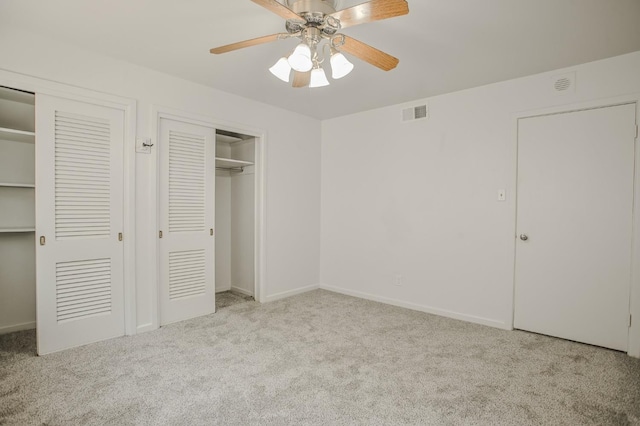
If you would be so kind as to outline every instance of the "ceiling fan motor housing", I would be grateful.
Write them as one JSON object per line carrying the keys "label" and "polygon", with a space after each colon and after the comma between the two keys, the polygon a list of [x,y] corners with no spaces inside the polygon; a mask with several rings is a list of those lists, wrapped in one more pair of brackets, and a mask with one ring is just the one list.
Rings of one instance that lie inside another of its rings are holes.
{"label": "ceiling fan motor housing", "polygon": [[287,0],[287,4],[291,10],[300,16],[303,20],[291,19],[287,20],[285,28],[289,34],[297,34],[312,29],[319,29],[322,35],[329,37],[333,36],[340,29],[340,25],[339,21],[331,16],[335,11],[337,1],[333,0]]}
{"label": "ceiling fan motor housing", "polygon": [[289,7],[293,11],[298,14],[310,13],[314,14],[316,13],[321,14],[328,15],[332,14],[336,12],[336,8],[337,0],[286,0]]}

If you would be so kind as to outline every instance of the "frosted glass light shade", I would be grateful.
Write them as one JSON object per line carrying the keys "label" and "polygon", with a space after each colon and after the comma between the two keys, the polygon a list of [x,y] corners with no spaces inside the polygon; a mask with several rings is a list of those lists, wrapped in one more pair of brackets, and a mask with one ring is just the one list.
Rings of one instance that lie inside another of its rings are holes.
{"label": "frosted glass light shade", "polygon": [[287,60],[284,56],[283,58],[279,59],[277,63],[269,69],[272,74],[281,80],[288,83],[290,80],[290,74],[292,69]]}
{"label": "frosted glass light shade", "polygon": [[297,46],[292,54],[288,57],[288,62],[292,69],[299,72],[307,72],[311,70],[313,66],[313,63],[311,59],[311,50],[309,46],[304,43],[302,43]]}
{"label": "frosted glass light shade", "polygon": [[328,86],[330,84],[326,76],[325,71],[321,68],[315,68],[311,73],[311,75],[309,87],[312,88]]}
{"label": "frosted glass light shade", "polygon": [[347,75],[354,69],[354,65],[349,61],[347,59],[342,53],[339,52],[332,55],[330,61],[331,66],[332,70],[332,79],[339,79]]}

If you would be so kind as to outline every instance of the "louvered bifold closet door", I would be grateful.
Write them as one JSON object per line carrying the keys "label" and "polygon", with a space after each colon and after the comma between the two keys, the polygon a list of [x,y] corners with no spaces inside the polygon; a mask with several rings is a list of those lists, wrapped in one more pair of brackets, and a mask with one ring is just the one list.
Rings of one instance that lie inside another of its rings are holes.
{"label": "louvered bifold closet door", "polygon": [[44,354],[124,335],[124,314],[123,245],[119,237],[123,227],[123,179],[124,111],[106,107],[39,94],[36,97],[36,212],[37,258],[37,328],[38,354]]}
{"label": "louvered bifold closet door", "polygon": [[166,119],[160,119],[160,209],[162,237],[160,243],[160,318],[163,325],[215,312],[214,249],[213,225],[214,221],[215,161],[215,129]]}

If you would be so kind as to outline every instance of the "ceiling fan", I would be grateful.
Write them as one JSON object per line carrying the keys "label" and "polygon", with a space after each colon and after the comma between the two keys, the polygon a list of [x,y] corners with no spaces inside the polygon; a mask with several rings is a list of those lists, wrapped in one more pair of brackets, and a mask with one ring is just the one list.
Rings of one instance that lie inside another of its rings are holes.
{"label": "ceiling fan", "polygon": [[[344,28],[408,14],[409,10],[407,0],[371,0],[365,3],[341,10],[336,10],[337,0],[282,0],[286,5],[275,0],[250,0],[287,20],[285,33],[274,34],[210,49],[212,54],[221,54],[252,46],[290,38],[297,38],[302,41],[293,51],[282,58],[269,70],[278,78],[288,83],[293,69],[293,87],[321,87],[330,84],[322,67],[328,46],[333,79],[339,79],[350,73],[354,67],[341,52],[348,53],[385,71],[393,70],[399,63],[399,59],[355,39],[338,32]],[[320,48],[323,41],[327,42]]]}

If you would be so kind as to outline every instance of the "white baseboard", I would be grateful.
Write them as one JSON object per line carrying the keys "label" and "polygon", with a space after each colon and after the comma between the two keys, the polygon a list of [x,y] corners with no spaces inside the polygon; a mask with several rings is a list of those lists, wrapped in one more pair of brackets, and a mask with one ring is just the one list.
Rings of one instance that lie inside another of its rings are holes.
{"label": "white baseboard", "polygon": [[137,327],[136,332],[137,330],[137,334],[153,331],[157,329],[152,323],[147,323],[149,324],[144,324]]}
{"label": "white baseboard", "polygon": [[221,288],[223,287],[217,288],[215,290],[216,295],[218,293],[229,291],[231,290],[231,286],[228,286],[228,287]]}
{"label": "white baseboard", "polygon": [[35,322],[30,322],[7,326],[0,327],[0,334],[6,334],[14,332],[27,330],[36,329],[36,322],[34,321]]}
{"label": "white baseboard", "polygon": [[488,326],[505,330],[512,330],[512,327],[501,321],[474,316],[427,306],[398,300],[366,293],[323,284],[319,287],[325,290],[360,298],[414,310],[459,320]]}
{"label": "white baseboard", "polygon": [[304,287],[284,292],[278,293],[271,295],[265,297],[265,302],[271,302],[300,294],[319,289],[321,287],[318,285],[313,285]]}
{"label": "white baseboard", "polygon": [[243,294],[247,296],[254,296],[253,292],[239,287],[233,286],[231,286],[230,290],[235,292]]}

